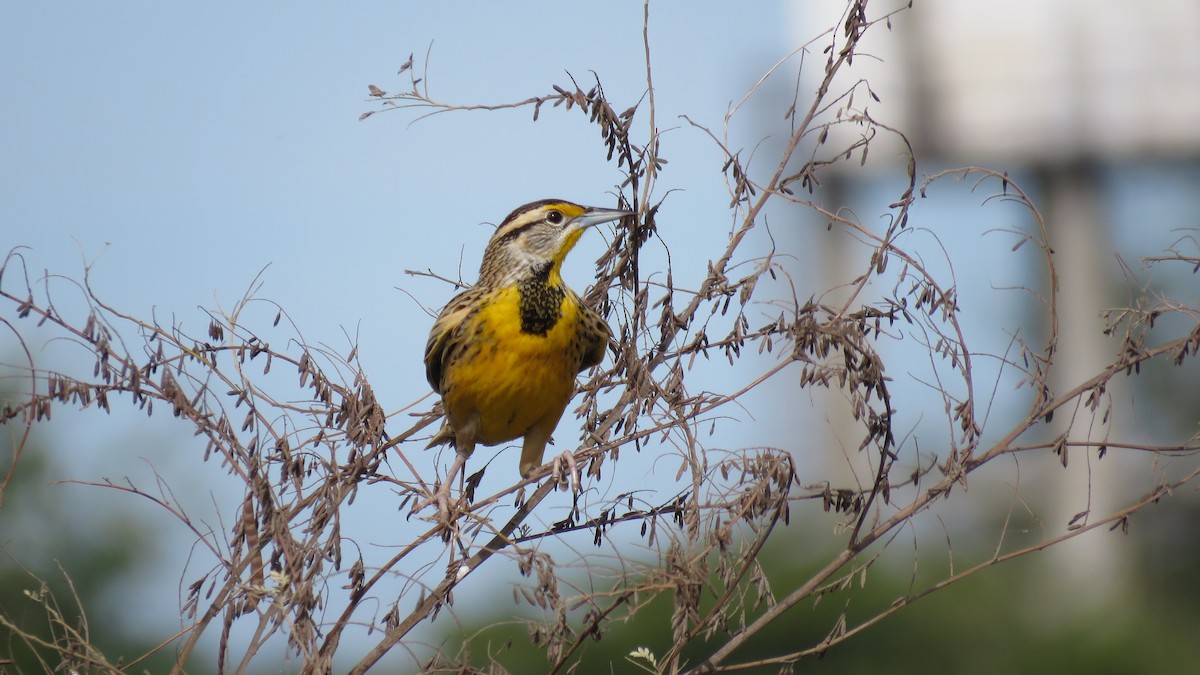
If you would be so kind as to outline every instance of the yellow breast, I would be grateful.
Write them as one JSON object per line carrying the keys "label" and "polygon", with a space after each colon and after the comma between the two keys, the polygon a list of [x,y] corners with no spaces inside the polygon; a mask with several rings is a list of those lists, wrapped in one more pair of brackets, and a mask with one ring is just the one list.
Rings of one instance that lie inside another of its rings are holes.
{"label": "yellow breast", "polygon": [[560,302],[560,318],[543,335],[522,331],[520,293],[515,285],[490,293],[481,305],[481,309],[466,321],[462,335],[466,345],[460,357],[446,364],[444,402],[452,428],[463,424],[473,415],[479,415],[478,442],[489,445],[505,442],[524,435],[537,422],[547,419],[551,425],[557,421],[572,396],[582,353],[579,336],[580,328],[578,298],[568,291]]}

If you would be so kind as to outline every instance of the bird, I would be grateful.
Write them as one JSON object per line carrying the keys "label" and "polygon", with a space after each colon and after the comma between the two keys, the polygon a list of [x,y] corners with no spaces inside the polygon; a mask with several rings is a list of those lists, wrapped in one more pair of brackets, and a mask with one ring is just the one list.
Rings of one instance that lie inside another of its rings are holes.
{"label": "bird", "polygon": [[449,519],[449,487],[478,444],[495,445],[523,438],[519,474],[526,479],[541,465],[545,448],[575,390],[577,374],[601,363],[612,333],[603,318],[566,285],[561,275],[562,262],[588,228],[635,214],[631,211],[582,206],[562,199],[541,199],[516,208],[497,226],[484,251],[477,282],[451,299],[435,319],[424,353],[427,381],[443,403],[444,424],[426,447],[450,442],[457,454],[434,498],[438,505],[444,521]]}

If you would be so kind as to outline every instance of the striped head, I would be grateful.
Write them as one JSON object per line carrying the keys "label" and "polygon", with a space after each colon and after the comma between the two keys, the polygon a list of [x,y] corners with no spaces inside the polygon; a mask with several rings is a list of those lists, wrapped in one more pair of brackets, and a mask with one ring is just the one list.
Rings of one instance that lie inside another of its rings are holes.
{"label": "striped head", "polygon": [[556,284],[561,282],[560,273],[562,262],[587,228],[633,214],[634,212],[587,207],[557,199],[545,199],[521,206],[508,215],[497,228],[486,248],[480,270],[479,285],[487,287],[501,287],[534,277],[545,277]]}

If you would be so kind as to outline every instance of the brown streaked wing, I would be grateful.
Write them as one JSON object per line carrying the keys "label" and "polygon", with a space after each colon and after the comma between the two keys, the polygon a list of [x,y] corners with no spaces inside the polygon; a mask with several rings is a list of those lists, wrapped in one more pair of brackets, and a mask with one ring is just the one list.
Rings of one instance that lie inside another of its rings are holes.
{"label": "brown streaked wing", "polygon": [[589,307],[581,303],[582,315],[581,319],[584,336],[589,340],[585,343],[579,372],[599,364],[603,359],[611,335],[611,331],[607,324],[599,314]]}
{"label": "brown streaked wing", "polygon": [[427,380],[436,393],[442,394],[442,376],[444,372],[445,358],[449,352],[447,348],[455,337],[462,334],[457,330],[467,318],[473,314],[478,305],[482,290],[477,286],[462,292],[453,298],[442,310],[431,329],[427,343],[424,358]]}

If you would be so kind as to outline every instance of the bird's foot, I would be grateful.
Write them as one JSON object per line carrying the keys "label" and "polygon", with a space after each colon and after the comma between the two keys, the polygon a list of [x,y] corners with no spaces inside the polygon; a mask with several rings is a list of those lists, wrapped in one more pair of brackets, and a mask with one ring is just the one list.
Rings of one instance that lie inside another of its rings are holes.
{"label": "bird's foot", "polygon": [[451,500],[450,488],[464,466],[466,459],[466,454],[459,453],[452,464],[443,481],[439,484],[430,497],[417,503],[409,513],[410,517],[432,505],[438,506],[436,516],[426,516],[425,519],[436,523],[442,526],[442,539],[449,540],[453,523],[459,513],[458,509],[461,499]]}
{"label": "bird's foot", "polygon": [[581,474],[573,453],[568,450],[555,457],[553,461],[551,474],[558,486],[563,489],[570,488],[576,493],[581,492]]}
{"label": "bird's foot", "polygon": [[453,529],[453,525],[459,514],[460,499],[451,499],[449,482],[444,482],[439,484],[431,495],[414,505],[409,513],[409,517],[422,511],[431,506],[436,506],[436,511],[432,514],[421,516],[425,520],[437,524],[442,530],[441,535],[444,540],[448,541]]}

